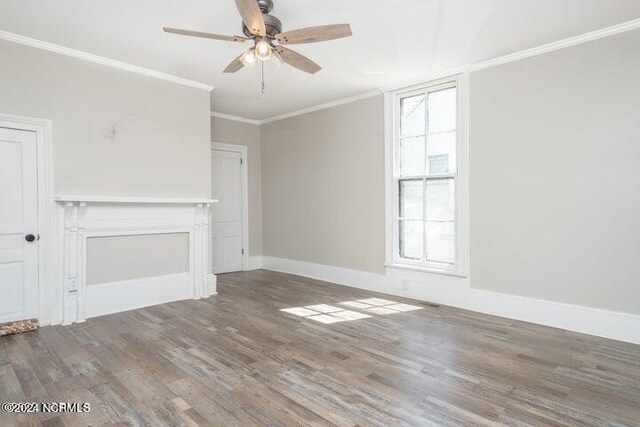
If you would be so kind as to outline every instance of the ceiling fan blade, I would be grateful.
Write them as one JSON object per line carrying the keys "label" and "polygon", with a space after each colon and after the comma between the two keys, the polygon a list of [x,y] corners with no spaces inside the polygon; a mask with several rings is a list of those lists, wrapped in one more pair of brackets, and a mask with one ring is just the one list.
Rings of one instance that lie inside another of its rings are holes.
{"label": "ceiling fan blade", "polygon": [[260,8],[256,0],[235,0],[236,5],[244,23],[252,34],[263,37],[266,36],[266,31],[264,19]]}
{"label": "ceiling fan blade", "polygon": [[244,54],[245,53],[243,53],[235,59],[225,68],[223,72],[226,73],[234,73],[240,70],[244,67],[244,65],[241,60],[241,59]]}
{"label": "ceiling fan blade", "polygon": [[292,66],[310,74],[314,74],[321,70],[321,67],[313,61],[298,53],[282,46],[276,46],[275,51],[281,56],[282,60]]}
{"label": "ceiling fan blade", "polygon": [[334,25],[327,25],[304,28],[283,33],[277,34],[276,38],[280,44],[293,44],[312,43],[352,36],[351,28],[349,24],[336,24]]}
{"label": "ceiling fan blade", "polygon": [[234,35],[234,36],[221,35],[203,32],[172,28],[167,27],[163,27],[164,32],[175,34],[197,37],[204,38],[226,41],[243,42],[248,39],[246,37],[238,36]]}

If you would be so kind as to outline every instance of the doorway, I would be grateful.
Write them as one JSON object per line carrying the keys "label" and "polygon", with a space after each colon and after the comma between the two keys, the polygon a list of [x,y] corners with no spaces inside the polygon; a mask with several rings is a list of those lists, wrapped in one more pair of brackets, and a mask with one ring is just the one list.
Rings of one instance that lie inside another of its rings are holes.
{"label": "doorway", "polygon": [[0,299],[0,323],[10,321],[37,318],[39,313],[39,269],[38,198],[38,177],[37,136],[35,132],[4,127],[0,127],[0,282],[2,295]]}
{"label": "doorway", "polygon": [[247,147],[238,145],[230,144],[213,143],[211,156],[212,174],[212,197],[219,202],[213,204],[211,211],[211,237],[212,241],[211,250],[212,273],[217,274],[246,270],[248,263],[248,202]]}
{"label": "doorway", "polygon": [[53,194],[54,166],[54,156],[51,120],[0,113],[0,293],[0,322],[31,318],[38,318],[40,325],[61,323],[61,305],[62,289],[59,285],[57,268],[58,234],[55,228],[56,206]]}

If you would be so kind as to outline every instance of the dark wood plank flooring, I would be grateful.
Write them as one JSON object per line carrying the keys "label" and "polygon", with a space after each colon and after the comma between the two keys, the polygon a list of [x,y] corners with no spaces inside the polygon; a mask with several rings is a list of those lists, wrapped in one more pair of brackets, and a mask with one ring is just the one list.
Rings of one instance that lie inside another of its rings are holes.
{"label": "dark wood plank flooring", "polygon": [[[176,302],[88,320],[80,325],[44,327],[36,332],[0,338],[0,401],[67,402],[91,402],[91,413],[20,415],[0,413],[0,425],[90,426],[113,425],[180,426],[334,425],[339,426],[477,426],[482,425],[545,426],[640,426],[640,346],[608,340],[447,307],[439,307],[274,272],[256,271],[219,276],[219,295],[206,300]],[[280,311],[287,308],[320,304],[348,308],[338,303],[374,297],[419,306],[419,310],[390,314],[371,314],[370,318],[327,324]]]}

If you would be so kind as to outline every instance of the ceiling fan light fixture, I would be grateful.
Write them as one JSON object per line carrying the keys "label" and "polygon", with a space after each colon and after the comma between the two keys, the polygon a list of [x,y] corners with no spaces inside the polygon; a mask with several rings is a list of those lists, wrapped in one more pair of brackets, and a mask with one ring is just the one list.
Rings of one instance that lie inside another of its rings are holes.
{"label": "ceiling fan light fixture", "polygon": [[255,64],[257,60],[257,57],[255,53],[253,48],[252,48],[248,50],[240,57],[240,60],[245,67],[249,67]]}
{"label": "ceiling fan light fixture", "polygon": [[272,54],[272,48],[270,44],[267,40],[263,38],[256,43],[255,48],[255,55],[259,60],[265,61],[271,58]]}
{"label": "ceiling fan light fixture", "polygon": [[276,68],[280,68],[284,62],[281,56],[274,50],[272,53],[272,56],[273,62]]}

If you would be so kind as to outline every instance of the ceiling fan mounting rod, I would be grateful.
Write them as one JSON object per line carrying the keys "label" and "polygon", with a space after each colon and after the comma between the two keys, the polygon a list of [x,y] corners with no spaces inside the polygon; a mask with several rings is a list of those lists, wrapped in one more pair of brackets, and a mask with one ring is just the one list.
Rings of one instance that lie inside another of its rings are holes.
{"label": "ceiling fan mounting rod", "polygon": [[272,0],[256,0],[263,14],[267,14],[272,10],[274,5]]}
{"label": "ceiling fan mounting rod", "polygon": [[[266,32],[266,37],[272,40],[276,38],[276,36],[282,32],[282,23],[279,19],[274,16],[264,12],[263,8],[259,9],[263,11],[262,16],[264,20],[264,25]],[[243,21],[242,24],[242,31],[244,35],[254,40],[257,36],[251,32],[247,26]],[[257,0],[260,2],[267,0]],[[268,0],[269,1],[271,4],[271,0]]]}

